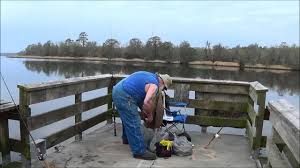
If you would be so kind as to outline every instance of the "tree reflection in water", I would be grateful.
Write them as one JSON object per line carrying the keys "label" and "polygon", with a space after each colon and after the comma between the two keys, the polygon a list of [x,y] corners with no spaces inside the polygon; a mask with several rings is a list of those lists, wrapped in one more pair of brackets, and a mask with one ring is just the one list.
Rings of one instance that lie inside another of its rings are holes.
{"label": "tree reflection in water", "polygon": [[112,73],[117,74],[130,74],[139,70],[145,70],[153,72],[167,73],[172,76],[191,78],[216,79],[223,80],[250,81],[258,81],[270,89],[277,92],[280,95],[300,96],[299,87],[299,71],[285,71],[267,70],[247,69],[243,71],[239,71],[238,68],[220,67],[215,67],[195,65],[185,66],[181,65],[153,63],[136,63],[116,62],[112,64],[92,62],[63,61],[52,61],[30,60],[26,60],[23,62],[28,70],[36,72],[43,72],[48,76],[54,74],[60,75],[66,78],[82,76],[89,76],[101,74],[108,74]]}

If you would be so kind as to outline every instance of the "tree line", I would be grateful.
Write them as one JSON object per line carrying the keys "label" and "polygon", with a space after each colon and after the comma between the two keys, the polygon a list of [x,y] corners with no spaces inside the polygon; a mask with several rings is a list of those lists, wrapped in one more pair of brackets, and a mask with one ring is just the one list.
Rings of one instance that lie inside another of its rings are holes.
{"label": "tree line", "polygon": [[89,41],[88,36],[86,32],[81,32],[77,40],[73,40],[69,38],[64,41],[56,43],[48,41],[43,44],[41,43],[28,45],[24,51],[19,52],[20,55],[51,56],[61,56],[84,57],[99,57],[111,59],[116,58],[134,59],[135,58],[147,60],[161,60],[169,62],[174,62],[176,61],[182,64],[186,64],[192,61],[210,61],[214,62],[218,61],[229,62],[238,62],[241,66],[247,64],[280,65],[284,65],[296,67],[299,67],[299,46],[295,45],[288,45],[287,43],[283,42],[279,45],[268,47],[255,44],[251,44],[247,46],[242,46],[238,45],[234,47],[228,47],[221,44],[212,44],[208,41],[206,42],[204,47],[192,47],[188,41],[182,41],[178,46],[169,41],[163,41],[160,37],[156,36],[150,37],[144,44],[139,38],[131,38],[126,46],[121,46],[120,42],[116,39],[111,38],[100,44],[94,41]]}

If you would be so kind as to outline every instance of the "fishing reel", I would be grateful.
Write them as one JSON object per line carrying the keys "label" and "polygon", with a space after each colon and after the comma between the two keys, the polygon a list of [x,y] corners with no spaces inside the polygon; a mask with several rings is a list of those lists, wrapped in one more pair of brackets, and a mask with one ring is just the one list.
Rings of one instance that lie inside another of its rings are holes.
{"label": "fishing reel", "polygon": [[209,145],[210,145],[213,140],[218,138],[221,136],[219,134],[224,127],[221,127],[220,129],[212,138],[204,148],[207,149]]}
{"label": "fishing reel", "polygon": [[46,140],[44,139],[39,139],[35,140],[33,144],[35,145],[36,151],[36,155],[38,159],[38,160],[43,161],[45,160],[47,156],[46,149]]}
{"label": "fishing reel", "polygon": [[47,154],[40,153],[38,154],[37,155],[38,160],[42,161],[46,159],[47,155]]}

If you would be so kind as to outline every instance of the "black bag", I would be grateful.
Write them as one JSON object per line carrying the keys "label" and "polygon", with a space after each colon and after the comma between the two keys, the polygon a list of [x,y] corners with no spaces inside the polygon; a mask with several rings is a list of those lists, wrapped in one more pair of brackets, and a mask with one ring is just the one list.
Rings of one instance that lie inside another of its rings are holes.
{"label": "black bag", "polygon": [[171,147],[168,151],[167,146],[162,146],[158,141],[155,145],[156,147],[156,155],[159,157],[171,157],[172,152],[172,148]]}

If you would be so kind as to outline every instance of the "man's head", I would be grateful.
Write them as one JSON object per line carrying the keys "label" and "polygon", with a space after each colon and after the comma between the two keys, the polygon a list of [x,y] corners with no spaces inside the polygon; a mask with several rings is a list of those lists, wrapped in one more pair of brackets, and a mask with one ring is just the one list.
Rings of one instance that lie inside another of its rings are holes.
{"label": "man's head", "polygon": [[171,77],[167,74],[158,74],[158,75],[160,78],[162,82],[163,86],[164,89],[165,87],[165,89],[169,88],[172,83],[172,81]]}

